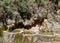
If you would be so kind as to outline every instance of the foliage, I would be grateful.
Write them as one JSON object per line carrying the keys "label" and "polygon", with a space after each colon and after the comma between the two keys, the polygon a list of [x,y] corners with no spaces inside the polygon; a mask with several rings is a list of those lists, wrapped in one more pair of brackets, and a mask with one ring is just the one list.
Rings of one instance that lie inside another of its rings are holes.
{"label": "foliage", "polygon": [[18,10],[21,12],[30,12],[30,8],[32,4],[32,1],[28,0],[1,0],[3,1],[0,0],[1,4],[0,3],[1,8],[0,9],[2,9],[1,12],[2,14],[4,10],[4,13],[5,11],[4,16],[6,12],[6,15],[8,15],[12,17],[12,15],[15,15],[14,11],[15,12],[16,10],[16,13],[19,13]]}
{"label": "foliage", "polygon": [[[15,21],[15,23],[17,23],[22,19],[24,22],[26,18],[27,19],[30,20],[31,17],[34,17],[32,16],[36,14],[37,15],[38,15],[38,13],[40,18],[41,14],[44,19],[48,13],[49,14],[47,11],[47,8],[49,11],[50,6],[49,8],[46,7],[48,7],[46,3],[48,3],[49,7],[50,5],[49,4],[49,0],[0,0],[0,22],[3,22],[4,27],[6,30],[7,26],[7,19],[10,19]],[[35,14],[33,14],[33,13],[35,10]],[[45,1],[46,1],[46,2],[45,3]],[[35,6],[35,4],[36,4],[36,5]],[[52,10],[53,12],[53,9]],[[45,12],[45,10],[46,10],[46,11]]]}
{"label": "foliage", "polygon": [[[19,22],[19,21],[21,17],[21,15],[26,16],[28,14],[29,16],[29,12],[31,15],[31,7],[34,0],[33,1],[31,0],[0,0],[0,22],[3,22],[4,27],[4,29],[6,25],[7,27],[7,19],[11,19],[17,21],[15,22]],[[22,14],[23,12],[27,12],[23,14]],[[22,13],[20,13],[21,11]],[[26,15],[26,13],[27,13],[27,14]]]}

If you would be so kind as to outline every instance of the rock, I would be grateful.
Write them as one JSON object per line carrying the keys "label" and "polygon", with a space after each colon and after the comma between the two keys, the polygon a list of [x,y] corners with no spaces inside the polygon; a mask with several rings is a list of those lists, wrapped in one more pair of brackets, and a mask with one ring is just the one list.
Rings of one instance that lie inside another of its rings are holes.
{"label": "rock", "polygon": [[16,23],[15,22],[15,21],[10,19],[8,19],[7,22],[8,25]]}
{"label": "rock", "polygon": [[3,28],[3,24],[4,23],[0,22],[0,28]]}
{"label": "rock", "polygon": [[47,28],[50,30],[56,31],[60,30],[60,24],[58,22],[54,21],[49,22],[47,19],[43,21],[47,24]]}
{"label": "rock", "polygon": [[26,21],[22,23],[25,25],[32,25],[33,22],[35,22],[31,19],[32,20],[24,20]]}
{"label": "rock", "polygon": [[15,35],[16,34],[11,32],[5,31],[3,31],[3,35],[4,41],[7,41],[12,42],[14,39]]}
{"label": "rock", "polygon": [[31,28],[30,31],[36,32],[38,35],[39,30],[39,26],[37,24],[36,26]]}
{"label": "rock", "polygon": [[57,10],[57,14],[60,14],[60,10]]}

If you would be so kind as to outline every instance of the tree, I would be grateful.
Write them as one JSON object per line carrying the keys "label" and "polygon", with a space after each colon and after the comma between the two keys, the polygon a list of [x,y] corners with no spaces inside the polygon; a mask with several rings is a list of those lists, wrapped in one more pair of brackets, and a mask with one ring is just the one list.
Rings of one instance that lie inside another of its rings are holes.
{"label": "tree", "polygon": [[27,18],[30,19],[31,15],[31,10],[32,0],[0,0],[0,21],[3,23],[4,27],[4,29],[7,25],[7,19],[15,20],[15,23],[18,23],[21,17],[24,21],[23,17],[24,19],[24,16],[26,20]]}

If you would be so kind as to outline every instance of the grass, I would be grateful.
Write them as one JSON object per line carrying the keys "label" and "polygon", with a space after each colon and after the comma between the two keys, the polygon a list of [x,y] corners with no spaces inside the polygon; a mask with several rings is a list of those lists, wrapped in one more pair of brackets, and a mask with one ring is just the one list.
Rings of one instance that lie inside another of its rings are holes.
{"label": "grass", "polygon": [[39,32],[39,34],[49,35],[53,35],[55,33],[51,32]]}
{"label": "grass", "polygon": [[26,37],[24,37],[24,39],[22,34],[16,34],[14,39],[13,42],[14,43],[28,43],[28,38]]}
{"label": "grass", "polygon": [[3,40],[3,37],[0,36],[0,41]]}
{"label": "grass", "polygon": [[0,31],[0,40],[3,40],[3,32],[1,28]]}
{"label": "grass", "polygon": [[21,31],[19,30],[13,30],[14,33],[19,32]]}
{"label": "grass", "polygon": [[29,31],[24,31],[24,34],[35,34],[35,32]]}
{"label": "grass", "polygon": [[14,43],[22,43],[23,36],[20,34],[16,34],[14,39],[13,42]]}

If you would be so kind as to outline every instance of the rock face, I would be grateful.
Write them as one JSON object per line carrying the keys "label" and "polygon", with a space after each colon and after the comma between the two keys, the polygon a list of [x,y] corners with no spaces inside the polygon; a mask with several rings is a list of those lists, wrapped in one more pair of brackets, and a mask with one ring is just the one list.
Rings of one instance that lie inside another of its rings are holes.
{"label": "rock face", "polygon": [[47,24],[47,28],[50,30],[56,31],[60,30],[60,24],[58,22],[54,21],[49,22],[48,20],[43,21]]}
{"label": "rock face", "polygon": [[[48,29],[53,29],[51,30],[55,31],[60,29],[60,15],[54,15],[57,14],[53,12],[55,12],[54,8],[54,4],[50,2],[49,3],[47,6],[47,8],[50,8],[46,11],[48,11],[47,14],[48,12],[47,16],[47,20],[45,21],[47,25]],[[53,7],[52,8],[52,6],[53,6]]]}

